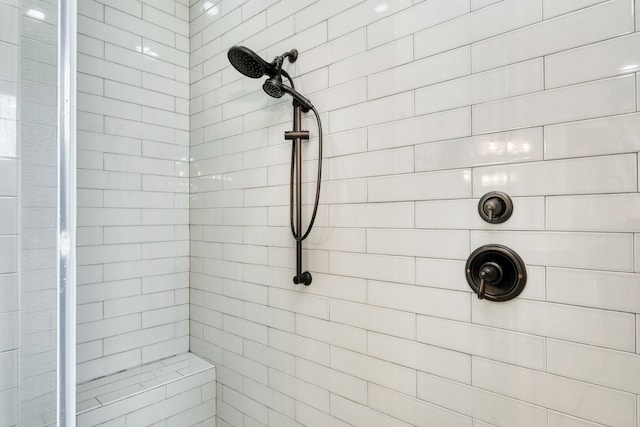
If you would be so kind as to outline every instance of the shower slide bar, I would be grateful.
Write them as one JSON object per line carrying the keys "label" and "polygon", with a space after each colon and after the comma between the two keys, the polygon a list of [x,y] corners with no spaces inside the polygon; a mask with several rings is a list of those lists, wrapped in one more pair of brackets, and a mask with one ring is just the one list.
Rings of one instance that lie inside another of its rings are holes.
{"label": "shower slide bar", "polygon": [[[279,98],[288,93],[293,99],[293,131],[285,131],[285,140],[292,140],[292,151],[290,181],[290,223],[292,235],[296,241],[296,274],[293,278],[293,284],[311,285],[312,277],[308,271],[303,272],[302,263],[302,243],[308,236],[312,229],[316,217],[319,201],[321,186],[323,138],[321,120],[318,112],[309,100],[296,91],[292,78],[282,67],[285,57],[291,64],[298,59],[298,52],[295,48],[275,58],[272,62],[268,63],[253,51],[243,46],[234,46],[228,50],[228,58],[232,66],[245,76],[256,79],[268,75],[267,79],[263,85],[263,89],[270,97]],[[302,140],[309,140],[309,132],[301,130],[302,122],[302,112],[313,112],[317,122],[319,138],[317,178],[316,191],[313,212],[308,226],[305,232],[301,233],[302,227]],[[283,76],[289,80],[289,86],[283,83]],[[294,222],[294,181],[295,183],[295,218]]]}

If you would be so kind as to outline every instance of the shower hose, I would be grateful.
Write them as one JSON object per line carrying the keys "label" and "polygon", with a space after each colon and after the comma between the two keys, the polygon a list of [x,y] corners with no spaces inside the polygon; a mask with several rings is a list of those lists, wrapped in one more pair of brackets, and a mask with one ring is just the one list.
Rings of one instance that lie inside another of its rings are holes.
{"label": "shower hose", "polygon": [[[316,118],[319,136],[318,147],[318,159],[316,192],[314,206],[309,225],[304,234],[300,234],[300,230],[296,230],[294,223],[294,216],[293,212],[294,200],[294,172],[296,159],[295,152],[296,149],[295,144],[292,144],[292,153],[290,175],[290,223],[292,234],[296,241],[304,241],[308,236],[314,224],[318,208],[321,187],[322,165],[323,135],[321,120],[318,112],[314,106],[310,106]],[[298,185],[302,185],[302,183],[298,183]]]}

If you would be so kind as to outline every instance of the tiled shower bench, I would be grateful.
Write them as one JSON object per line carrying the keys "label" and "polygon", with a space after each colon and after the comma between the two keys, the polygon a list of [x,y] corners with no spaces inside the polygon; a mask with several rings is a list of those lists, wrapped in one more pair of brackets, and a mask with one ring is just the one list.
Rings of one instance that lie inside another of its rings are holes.
{"label": "tiled shower bench", "polygon": [[189,352],[123,371],[79,385],[77,389],[77,427],[142,427],[146,426],[163,427],[215,427],[215,401],[216,395],[215,366]]}

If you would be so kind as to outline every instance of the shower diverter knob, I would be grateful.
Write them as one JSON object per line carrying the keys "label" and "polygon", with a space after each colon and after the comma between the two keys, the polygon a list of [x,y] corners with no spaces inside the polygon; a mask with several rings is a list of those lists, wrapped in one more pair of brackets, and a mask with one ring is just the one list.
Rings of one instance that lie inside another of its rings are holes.
{"label": "shower diverter knob", "polygon": [[513,204],[511,198],[506,193],[495,191],[486,194],[481,198],[478,204],[478,211],[482,219],[487,222],[495,224],[501,223],[509,219],[513,211]]}
{"label": "shower diverter knob", "polygon": [[525,287],[526,281],[526,269],[523,261],[514,251],[507,247],[500,245],[487,245],[479,248],[471,254],[466,264],[466,277],[470,286],[480,299],[486,299],[492,301],[506,301],[517,297]]}

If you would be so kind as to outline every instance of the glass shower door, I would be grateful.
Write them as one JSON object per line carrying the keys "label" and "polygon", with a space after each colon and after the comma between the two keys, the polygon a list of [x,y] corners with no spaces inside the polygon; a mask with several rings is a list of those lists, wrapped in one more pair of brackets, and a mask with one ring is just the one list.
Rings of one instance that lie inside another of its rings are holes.
{"label": "glass shower door", "polygon": [[57,425],[57,406],[60,398],[58,359],[59,325],[59,251],[58,246],[59,194],[58,123],[59,33],[58,14],[59,0],[0,0],[0,123],[0,244],[0,427],[32,427]]}

